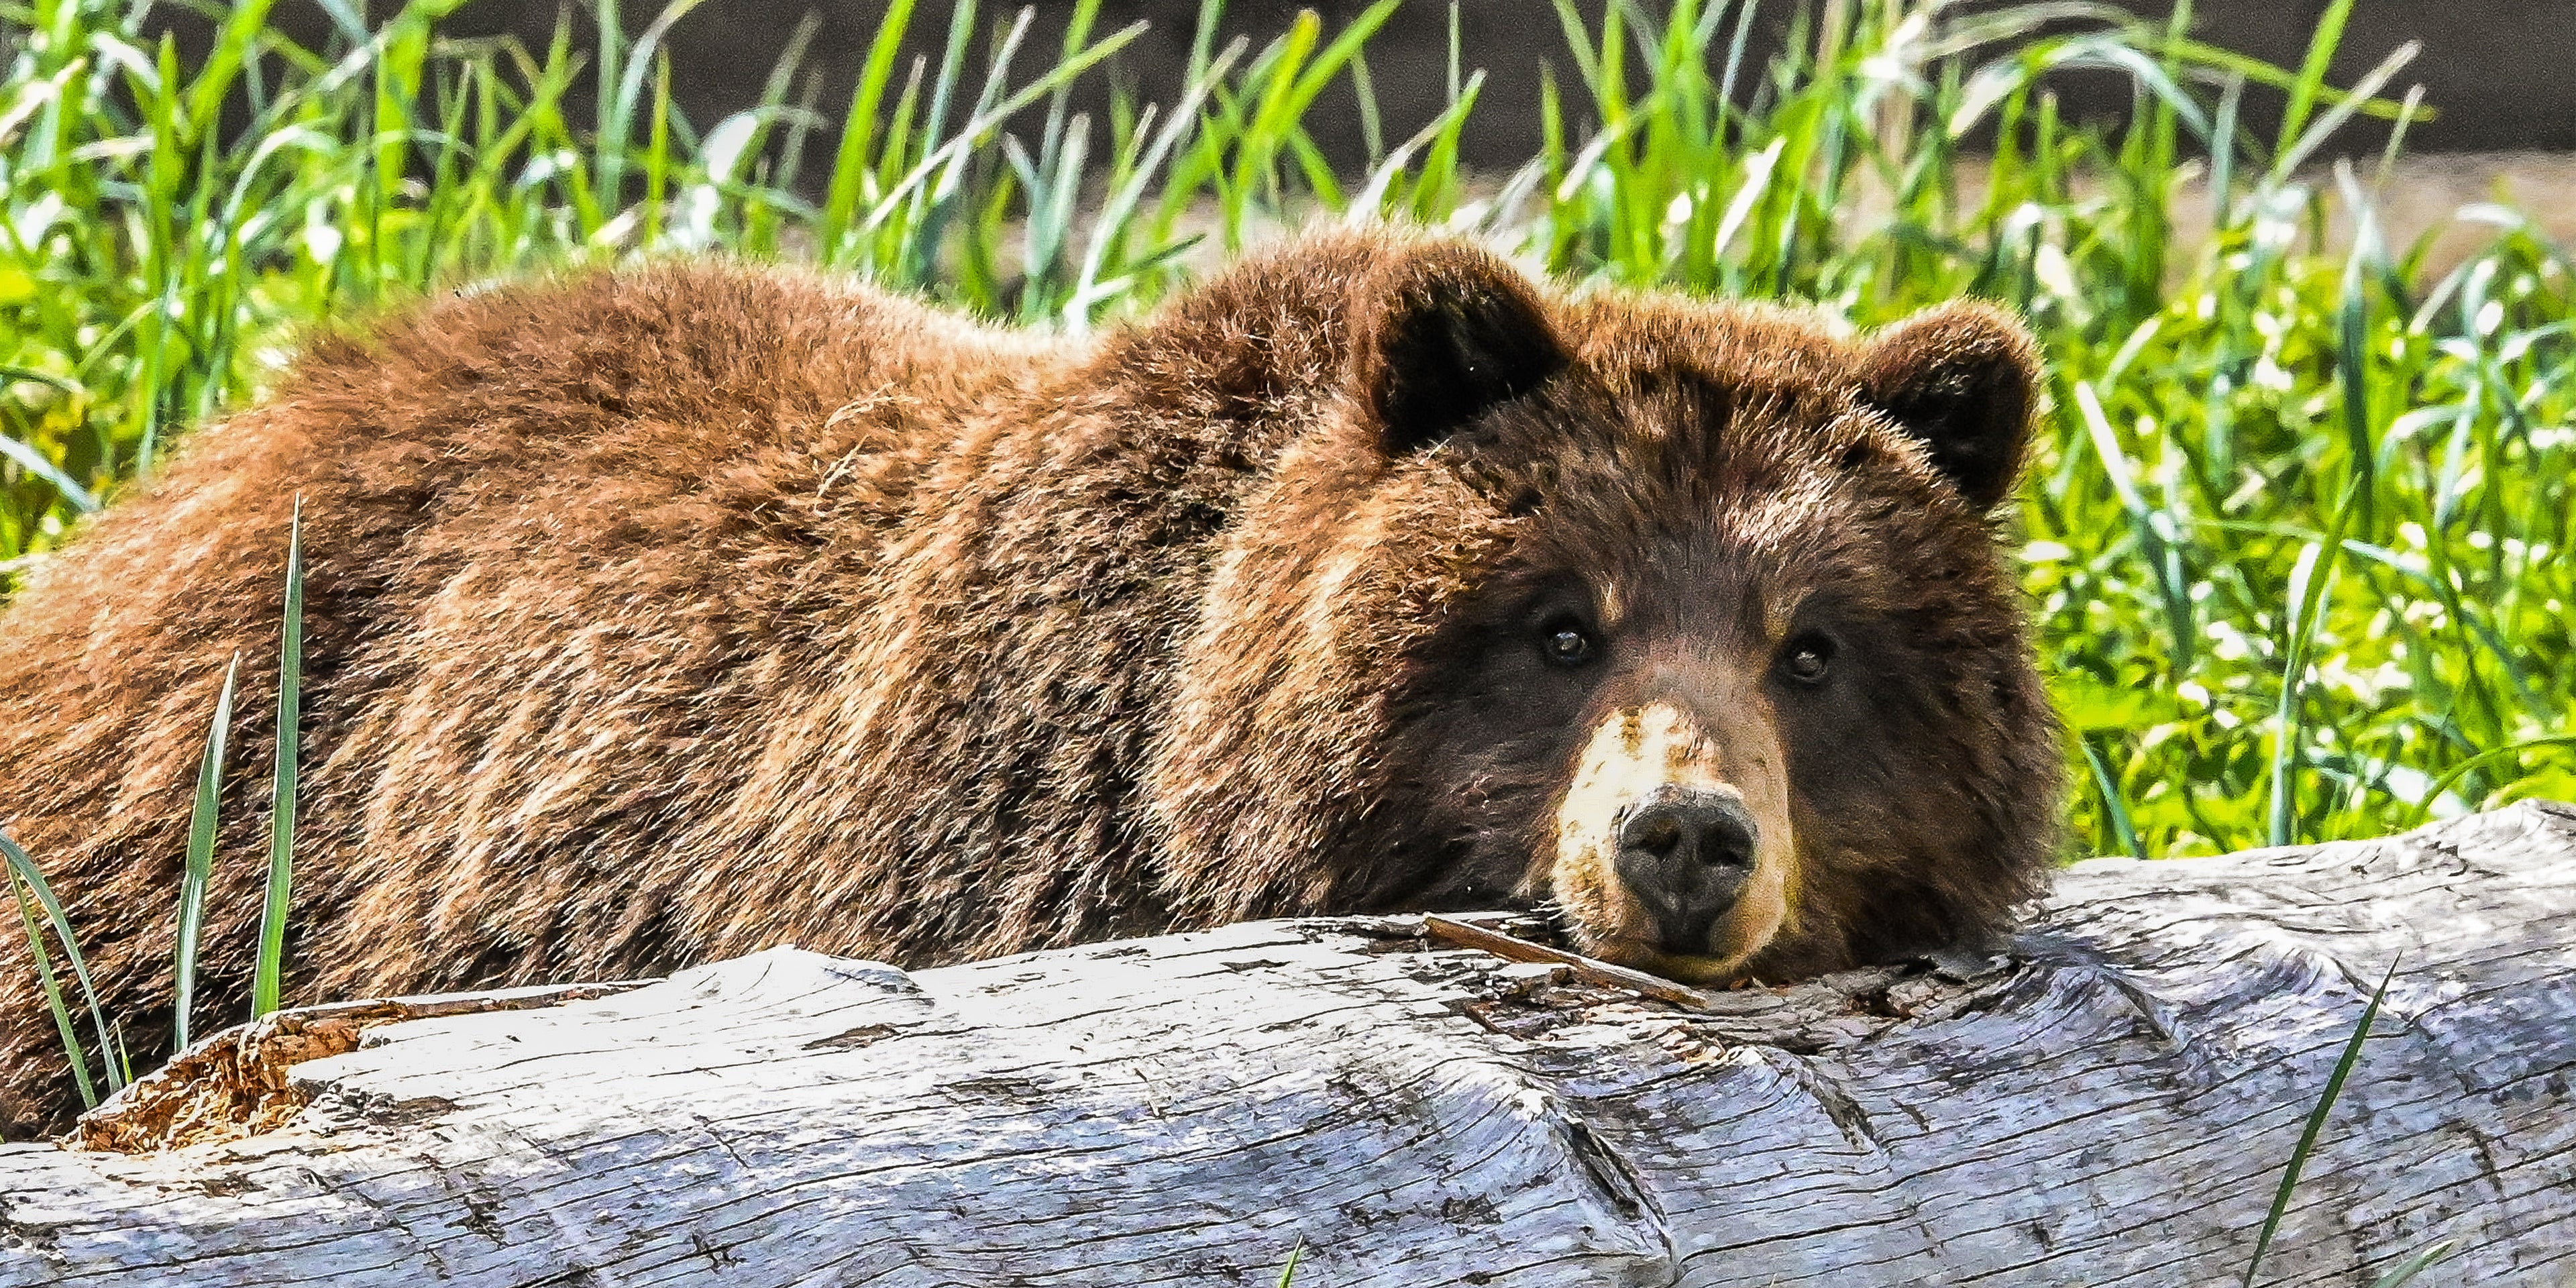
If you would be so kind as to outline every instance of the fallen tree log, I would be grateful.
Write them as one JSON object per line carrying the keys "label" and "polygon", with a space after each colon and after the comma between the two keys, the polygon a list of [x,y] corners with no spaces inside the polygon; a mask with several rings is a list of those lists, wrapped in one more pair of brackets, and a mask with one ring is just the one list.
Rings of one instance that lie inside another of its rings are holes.
{"label": "fallen tree log", "polygon": [[379,1025],[351,1052],[295,1065],[274,1083],[303,1104],[269,1131],[140,1154],[34,1144],[0,1148],[0,1284],[1272,1284],[1300,1245],[1297,1284],[2201,1284],[2240,1276],[2303,1126],[2389,964],[2385,998],[2262,1269],[2265,1283],[2365,1284],[2443,1241],[2456,1250],[2419,1283],[2560,1283],[2576,1254],[2576,808],[2530,803],[2391,839],[2171,862],[2097,861],[2075,867],[2009,954],[1976,969],[1926,963],[1677,1002],[1412,936],[1420,920],[1271,922],[912,973],[781,949],[607,997]]}

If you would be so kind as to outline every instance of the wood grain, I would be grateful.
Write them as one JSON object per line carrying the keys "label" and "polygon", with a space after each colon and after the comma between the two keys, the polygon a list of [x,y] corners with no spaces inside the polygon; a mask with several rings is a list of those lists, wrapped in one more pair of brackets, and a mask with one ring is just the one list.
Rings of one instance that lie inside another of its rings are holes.
{"label": "wood grain", "polygon": [[2265,1283],[2359,1285],[2440,1238],[2461,1246],[2417,1284],[2558,1284],[2576,1264],[2576,809],[2530,802],[2399,838],[2161,863],[2082,863],[1994,969],[1918,963],[1676,1005],[1584,979],[1562,963],[1517,963],[1408,936],[1408,920],[1270,922],[914,972],[778,949],[593,1001],[392,1023],[366,1031],[357,1050],[290,1070],[309,1105],[268,1134],[143,1156],[31,1145],[0,1148],[0,1284],[910,1285],[1270,1283],[1301,1240],[1297,1284],[2233,1284],[2304,1121],[2383,969],[2403,960],[2261,1277]]}

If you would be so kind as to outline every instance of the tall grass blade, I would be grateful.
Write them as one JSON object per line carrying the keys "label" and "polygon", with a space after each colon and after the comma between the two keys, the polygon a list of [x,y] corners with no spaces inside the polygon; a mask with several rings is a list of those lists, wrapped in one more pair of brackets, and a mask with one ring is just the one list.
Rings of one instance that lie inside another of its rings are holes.
{"label": "tall grass blade", "polygon": [[2394,958],[2365,1007],[2340,1056],[2288,1162],[2240,1283],[2243,1288],[2250,1287],[2287,1211],[2305,1165],[2353,1067],[2355,1067],[2388,988],[2400,963]]}
{"label": "tall grass blade", "polygon": [[860,208],[870,174],[870,155],[880,114],[880,105],[915,5],[915,0],[892,0],[881,17],[845,119],[822,218],[817,228],[817,241],[829,259]]}
{"label": "tall grass blade", "polygon": [[2292,843],[2296,818],[2296,775],[2303,753],[2303,700],[2323,606],[2330,593],[2342,555],[2345,533],[2364,496],[2365,488],[2358,480],[2347,490],[2328,540],[2303,546],[2288,579],[2287,612],[2280,651],[2283,661],[2275,723],[2276,737],[2271,765],[2266,845],[2279,846]]}
{"label": "tall grass blade", "polygon": [[298,779],[303,592],[301,541],[302,498],[298,496],[291,523],[281,644],[270,850],[254,973],[252,1019],[257,1019],[279,1009],[286,922],[290,904],[294,821]]}
{"label": "tall grass blade", "polygon": [[30,961],[44,995],[80,1099],[85,1109],[95,1107],[99,1099],[96,1087],[89,1074],[87,1052],[77,1036],[75,1025],[59,984],[51,958],[43,946],[44,931],[36,920],[36,907],[15,863],[5,867],[8,883],[18,909],[23,932],[30,949]]}
{"label": "tall grass blade", "polygon": [[[82,513],[94,512],[101,507],[96,497],[60,470],[33,448],[15,439],[0,435],[0,456],[5,456],[50,485],[67,501]],[[1,377],[11,373],[0,372]]]}
{"label": "tall grass blade", "polygon": [[[1144,33],[1146,26],[1140,22],[1115,32],[1013,93],[975,113],[959,131],[922,158],[881,198],[863,226],[871,232],[902,212],[901,202],[916,195],[933,175],[946,171],[951,178],[975,147],[1003,120],[1052,93],[1058,86],[1103,61]],[[998,74],[987,87],[998,92]]]}
{"label": "tall grass blade", "polygon": [[1277,1282],[1276,1288],[1290,1288],[1297,1268],[1301,1260],[1305,1245],[1301,1235],[1293,1245]]}
{"label": "tall grass blade", "polygon": [[2372,1288],[2401,1288],[2412,1281],[2425,1270],[2450,1256],[2459,1247],[2455,1241],[2446,1239],[2435,1242],[2372,1282]]}
{"label": "tall grass blade", "polygon": [[[1239,36],[1201,70],[1185,89],[1182,99],[1157,130],[1126,181],[1114,189],[1096,216],[1079,275],[1064,307],[1065,322],[1077,332],[1087,328],[1096,310],[1117,291],[1131,284],[1128,278],[1105,282],[1103,275],[1115,247],[1123,242],[1148,187],[1178,146],[1201,121],[1201,106],[1209,93],[1249,48],[1248,40]],[[1150,124],[1150,117],[1139,124]]]}
{"label": "tall grass blade", "polygon": [[131,1077],[120,1059],[100,998],[64,907],[30,856],[4,833],[0,833],[0,859],[5,861],[31,951],[31,957],[70,1059],[84,1103],[95,1104],[95,1091],[87,1076],[85,1055],[73,1032],[73,1025],[48,953],[44,949],[35,910],[44,912],[44,929],[50,930],[71,967],[100,1048],[108,1094],[120,1090]]}
{"label": "tall grass blade", "polygon": [[210,878],[217,831],[221,778],[240,658],[237,652],[228,665],[204,751],[191,819],[189,837],[179,898],[174,966],[175,993],[173,1051],[189,1046],[203,907]]}
{"label": "tall grass blade", "polygon": [[2102,756],[2089,742],[2083,748],[2120,853],[2137,858],[2148,857],[2123,799],[2116,780]]}
{"label": "tall grass blade", "polygon": [[2435,804],[2470,776],[2485,772],[2502,763],[2508,763],[2535,750],[2565,748],[2576,752],[2576,734],[2539,736],[2488,749],[2470,757],[2431,781],[2423,790],[2416,804],[2418,821],[2429,821],[2433,816]]}
{"label": "tall grass blade", "polygon": [[2282,146],[2278,149],[2272,176],[2276,183],[2284,179],[2296,162],[2296,150],[2291,141],[2300,138],[2325,82],[2326,74],[2354,5],[2354,0],[2329,0],[2315,27],[2302,64],[2292,85],[2278,134]]}
{"label": "tall grass blade", "polygon": [[[2320,116],[2275,160],[2275,176],[2286,176],[2305,163],[2332,135],[2363,110],[2388,101],[2377,97],[2391,79],[2421,51],[2418,42],[2408,42],[2392,52],[2355,84],[2351,93]],[[2401,101],[2394,114],[2402,121],[2413,111]]]}

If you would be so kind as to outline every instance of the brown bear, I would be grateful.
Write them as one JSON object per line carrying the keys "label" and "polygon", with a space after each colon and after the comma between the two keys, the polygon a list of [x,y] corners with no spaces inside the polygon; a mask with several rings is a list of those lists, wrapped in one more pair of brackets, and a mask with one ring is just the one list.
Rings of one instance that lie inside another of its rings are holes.
{"label": "brown bear", "polygon": [[[465,293],[313,344],[265,403],[197,432],[179,463],[82,532],[0,616],[0,822],[50,870],[138,1060],[167,1044],[175,895],[197,766],[227,659],[245,657],[206,926],[199,1032],[243,1014],[262,874],[283,568],[298,498],[309,577],[289,1001],[651,974],[784,942],[915,965],[1274,914],[1524,904],[1551,908],[1588,952],[1692,981],[1769,980],[1995,933],[2053,858],[2059,748],[1988,519],[2022,461],[2039,379],[2030,339],[1994,308],[1955,303],[1852,342],[1804,313],[1646,293],[1567,298],[1467,245],[1386,232],[1313,237],[1241,263],[1140,322],[1089,340],[1010,333],[811,272],[673,263]],[[18,1131],[65,1121],[68,1075],[21,942],[0,936],[0,1101]]]}

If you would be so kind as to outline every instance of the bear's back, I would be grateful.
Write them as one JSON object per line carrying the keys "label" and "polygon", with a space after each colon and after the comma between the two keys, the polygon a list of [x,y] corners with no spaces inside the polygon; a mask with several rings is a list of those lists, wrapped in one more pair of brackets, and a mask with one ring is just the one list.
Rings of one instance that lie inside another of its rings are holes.
{"label": "bear's back", "polygon": [[[328,918],[299,923],[297,953],[347,973],[417,958],[385,976],[415,990],[505,975],[544,960],[549,973],[613,974],[673,965],[691,938],[667,906],[636,899],[612,861],[647,853],[716,781],[753,772],[758,729],[842,684],[835,667],[896,543],[938,499],[915,482],[985,452],[1024,421],[1013,409],[1076,350],[1065,342],[1003,332],[820,275],[719,264],[672,264],[466,292],[313,340],[268,400],[193,435],[157,479],[98,518],[0,613],[0,762],[16,767],[0,820],[65,893],[118,1010],[137,1018],[167,1007],[167,932],[194,773],[229,658],[242,665],[199,997],[227,1015],[240,994],[257,907],[287,536],[300,502],[305,534],[304,774],[296,905],[378,915],[343,939]],[[60,1057],[33,1028],[0,1045],[0,1080],[30,1079],[27,1101],[0,1104],[0,1118],[20,1117],[58,1090]],[[0,1013],[35,1014],[24,945],[0,944]],[[462,918],[483,950],[463,957],[422,952],[422,938]],[[418,842],[393,854],[377,826]]]}

